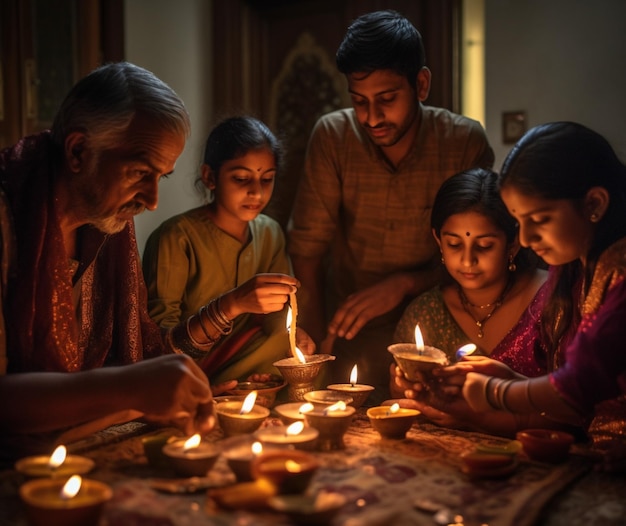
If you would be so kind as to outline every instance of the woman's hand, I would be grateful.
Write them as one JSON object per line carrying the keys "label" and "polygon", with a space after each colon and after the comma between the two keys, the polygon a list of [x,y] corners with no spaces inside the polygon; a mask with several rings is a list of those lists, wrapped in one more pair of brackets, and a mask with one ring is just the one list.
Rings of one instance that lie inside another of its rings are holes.
{"label": "woman's hand", "polygon": [[300,328],[301,327],[296,326],[296,345],[304,355],[310,355],[315,354],[316,350],[316,345],[312,338],[308,334],[305,330]]}

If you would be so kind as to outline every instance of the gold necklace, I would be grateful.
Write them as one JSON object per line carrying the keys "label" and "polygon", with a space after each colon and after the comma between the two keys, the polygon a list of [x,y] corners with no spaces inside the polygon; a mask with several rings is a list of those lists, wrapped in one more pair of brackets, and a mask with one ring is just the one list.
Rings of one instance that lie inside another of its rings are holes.
{"label": "gold necklace", "polygon": [[[513,280],[509,280],[505,288],[501,294],[496,300],[495,302],[486,304],[481,306],[477,306],[470,303],[460,285],[457,288],[460,301],[464,311],[466,312],[475,323],[478,328],[478,338],[484,338],[484,326],[487,322],[502,305],[506,295],[512,287]],[[480,309],[489,307],[489,306],[493,305],[493,309],[485,316],[481,319],[476,318],[470,310],[469,306]]]}

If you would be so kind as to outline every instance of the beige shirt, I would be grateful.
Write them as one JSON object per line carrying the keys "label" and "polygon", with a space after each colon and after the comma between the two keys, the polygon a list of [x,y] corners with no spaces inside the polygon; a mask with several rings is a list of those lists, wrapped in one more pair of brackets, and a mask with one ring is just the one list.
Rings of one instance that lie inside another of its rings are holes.
{"label": "beige shirt", "polygon": [[391,273],[416,270],[431,263],[438,253],[431,231],[430,214],[436,193],[444,180],[465,169],[477,166],[491,168],[495,157],[481,125],[475,121],[440,108],[424,106],[413,150],[395,168],[388,163],[378,148],[369,139],[357,121],[353,109],[335,111],[320,118],[312,132],[307,153],[304,176],[295,202],[289,238],[289,251],[293,256],[314,257],[330,253],[336,299],[340,301],[352,293],[377,283]]}

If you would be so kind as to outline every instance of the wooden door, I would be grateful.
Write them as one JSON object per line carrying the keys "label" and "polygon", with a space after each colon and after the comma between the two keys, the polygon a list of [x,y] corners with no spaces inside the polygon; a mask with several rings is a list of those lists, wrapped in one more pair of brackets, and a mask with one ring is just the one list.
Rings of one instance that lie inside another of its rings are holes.
{"label": "wooden door", "polygon": [[248,113],[263,119],[282,140],[286,150],[286,158],[275,188],[273,197],[265,212],[286,227],[300,176],[308,137],[315,121],[324,113],[350,105],[344,77],[336,70],[335,53],[349,23],[361,14],[380,9],[394,9],[405,15],[419,30],[424,40],[428,66],[433,72],[432,89],[427,103],[459,111],[459,62],[460,0],[213,0],[214,104],[216,121],[231,114]]}
{"label": "wooden door", "polygon": [[76,81],[104,61],[122,60],[123,56],[123,0],[0,0],[0,147],[11,145],[23,136],[38,132],[49,127],[63,98]]}

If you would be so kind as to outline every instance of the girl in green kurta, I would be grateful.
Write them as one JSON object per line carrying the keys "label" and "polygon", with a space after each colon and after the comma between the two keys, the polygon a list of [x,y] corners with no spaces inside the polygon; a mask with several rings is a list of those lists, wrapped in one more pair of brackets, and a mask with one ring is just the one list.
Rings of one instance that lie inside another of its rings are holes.
{"label": "girl in green kurta", "polygon": [[[285,248],[285,238],[278,223],[261,212],[271,197],[280,158],[280,148],[277,139],[263,123],[251,117],[231,117],[217,125],[208,137],[197,185],[207,197],[207,204],[175,216],[164,222],[150,235],[144,251],[143,268],[148,290],[150,316],[162,327],[173,327],[200,311],[204,332],[191,340],[198,353],[191,352],[199,361],[214,384],[236,379],[241,381],[262,373],[279,373],[272,363],[289,355],[290,349],[286,321],[288,295],[285,291],[285,284],[291,285],[293,293],[297,286]],[[306,355],[315,351],[315,345],[302,330],[296,336],[298,346]]]}

